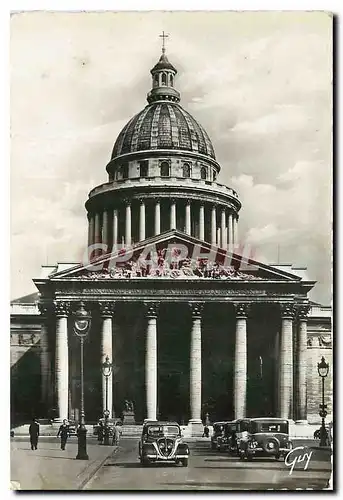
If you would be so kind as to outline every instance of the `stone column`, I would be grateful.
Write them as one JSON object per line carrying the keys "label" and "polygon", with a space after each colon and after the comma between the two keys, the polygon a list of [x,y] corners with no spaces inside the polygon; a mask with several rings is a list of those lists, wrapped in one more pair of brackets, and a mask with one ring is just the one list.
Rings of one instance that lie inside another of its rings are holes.
{"label": "stone column", "polygon": [[297,356],[296,359],[296,404],[297,404],[296,411],[294,412],[297,419],[297,423],[307,423],[307,378],[306,374],[307,364],[307,317],[310,310],[311,309],[309,305],[301,305],[298,309],[298,331],[296,349]]}
{"label": "stone column", "polygon": [[170,229],[176,229],[176,201],[174,200],[172,200],[170,208]]}
{"label": "stone column", "polygon": [[200,205],[199,214],[199,238],[201,241],[205,241],[205,220],[204,209],[204,205]]}
{"label": "stone column", "polygon": [[236,230],[235,221],[235,217],[236,216],[232,215],[231,220],[231,238],[230,242],[232,246],[236,244]]}
{"label": "stone column", "polygon": [[238,227],[238,216],[236,216],[234,220],[235,221],[234,224],[234,228],[235,244],[237,245],[239,244]]}
{"label": "stone column", "polygon": [[130,246],[131,244],[131,205],[129,201],[127,202],[126,203],[126,207],[125,226],[125,244],[126,246]]}
{"label": "stone column", "polygon": [[54,303],[56,318],[56,343],[55,366],[55,388],[57,400],[57,407],[58,415],[56,419],[58,422],[68,418],[68,405],[69,383],[69,370],[68,347],[68,317],[70,309],[70,304],[67,302],[56,302]]}
{"label": "stone column", "polygon": [[[111,363],[113,363],[112,333],[112,318],[114,310],[114,302],[100,302],[100,312],[102,320],[101,349],[101,364],[105,362],[107,355]],[[109,418],[112,418],[113,414],[113,373],[108,377],[107,388],[107,406],[106,403],[106,377],[102,375],[102,403],[103,413],[107,409],[109,410],[110,414]]]}
{"label": "stone column", "polygon": [[40,346],[40,354],[41,376],[41,399],[42,405],[48,409],[50,405],[50,389],[49,391],[50,379],[51,367],[50,352],[48,342],[48,330],[47,319],[48,311],[47,307],[42,304],[39,304],[39,308],[41,315],[41,323]]}
{"label": "stone column", "polygon": [[108,212],[105,210],[103,213],[103,219],[102,236],[102,240],[103,244],[105,244],[107,248],[106,250],[106,254],[108,252],[108,248],[109,240],[108,235],[109,237],[108,231],[109,227],[108,226]]}
{"label": "stone column", "polygon": [[293,327],[294,309],[291,303],[280,304],[282,318],[281,327],[280,350],[280,364],[279,371],[280,369],[279,406],[279,418],[291,419],[292,417],[293,376]]}
{"label": "stone column", "polygon": [[202,432],[201,409],[201,395],[202,385],[201,381],[202,371],[202,356],[201,333],[201,316],[203,308],[203,304],[199,303],[190,303],[189,305],[191,310],[192,318],[191,343],[190,350],[190,405],[191,417],[189,421],[190,428],[193,436]]}
{"label": "stone column", "polygon": [[115,209],[113,211],[113,241],[112,245],[114,250],[117,248],[118,240],[118,211],[119,210]]}
{"label": "stone column", "polygon": [[191,235],[191,209],[190,202],[188,201],[186,202],[185,213],[185,233]]}
{"label": "stone column", "polygon": [[[100,244],[102,243],[101,234],[101,215],[100,213],[96,213],[95,216],[95,227],[94,244]],[[99,256],[101,252],[101,249],[99,248],[94,250],[94,256]]]}
{"label": "stone column", "polygon": [[221,248],[225,249],[227,245],[226,230],[226,212],[224,207],[221,212],[221,240],[220,245],[221,243]]}
{"label": "stone column", "polygon": [[146,236],[145,216],[145,204],[144,200],[140,200],[140,211],[139,230],[139,241],[141,241],[145,240]]}
{"label": "stone column", "polygon": [[211,244],[215,246],[216,246],[216,236],[217,238],[216,229],[216,224],[217,226],[216,219],[216,209],[215,205],[212,206],[211,217]]}
{"label": "stone column", "polygon": [[155,206],[155,235],[157,235],[161,233],[160,216],[160,211],[161,213],[160,206],[160,200],[157,200]]}
{"label": "stone column", "polygon": [[235,350],[234,381],[234,418],[237,419],[246,417],[246,403],[247,381],[247,317],[249,309],[249,304],[235,304],[236,312],[236,327]]}
{"label": "stone column", "polygon": [[95,225],[95,219],[93,214],[88,214],[88,246],[90,246],[94,243]]}
{"label": "stone column", "polygon": [[228,231],[227,238],[227,243],[230,248],[233,243],[232,240],[232,215],[233,214],[229,213],[228,218],[228,222],[227,227]]}
{"label": "stone column", "polygon": [[145,375],[146,393],[147,415],[147,419],[152,420],[157,420],[157,343],[157,324],[158,304],[154,303],[146,303],[148,324],[147,322],[146,344],[145,361]]}

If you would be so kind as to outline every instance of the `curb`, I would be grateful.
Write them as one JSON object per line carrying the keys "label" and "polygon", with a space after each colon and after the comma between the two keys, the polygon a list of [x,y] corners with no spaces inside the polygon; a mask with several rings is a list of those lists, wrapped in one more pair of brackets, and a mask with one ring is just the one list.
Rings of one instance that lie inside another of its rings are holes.
{"label": "curb", "polygon": [[115,446],[115,447],[111,449],[110,453],[103,458],[99,462],[93,470],[83,479],[79,485],[78,484],[77,490],[83,490],[85,487],[95,475],[103,465],[109,457],[116,453],[118,449],[118,446]]}

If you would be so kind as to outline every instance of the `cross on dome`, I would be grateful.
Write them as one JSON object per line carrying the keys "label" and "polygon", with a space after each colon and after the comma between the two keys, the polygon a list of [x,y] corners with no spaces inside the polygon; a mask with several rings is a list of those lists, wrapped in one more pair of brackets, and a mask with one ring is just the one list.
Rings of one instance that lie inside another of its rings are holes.
{"label": "cross on dome", "polygon": [[165,51],[165,40],[170,37],[169,36],[167,33],[166,35],[164,31],[163,31],[161,35],[158,36],[162,38],[162,52],[164,55]]}

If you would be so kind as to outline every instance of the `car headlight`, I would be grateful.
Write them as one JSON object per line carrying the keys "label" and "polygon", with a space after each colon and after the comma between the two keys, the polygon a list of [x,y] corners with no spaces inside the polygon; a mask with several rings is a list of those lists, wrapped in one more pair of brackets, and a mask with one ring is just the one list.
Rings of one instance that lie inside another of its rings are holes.
{"label": "car headlight", "polygon": [[169,451],[170,450],[171,450],[173,446],[173,444],[172,443],[168,443],[167,447]]}
{"label": "car headlight", "polygon": [[161,449],[164,449],[165,447],[164,441],[163,443],[162,441],[159,445],[160,450]]}

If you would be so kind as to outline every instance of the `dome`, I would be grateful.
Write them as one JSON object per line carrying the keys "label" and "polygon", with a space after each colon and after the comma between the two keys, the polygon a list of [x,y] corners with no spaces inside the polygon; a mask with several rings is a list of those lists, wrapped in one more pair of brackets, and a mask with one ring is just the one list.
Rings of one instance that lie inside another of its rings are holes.
{"label": "dome", "polygon": [[158,101],[150,104],[130,120],[120,133],[115,143],[113,150],[111,160],[121,155],[146,150],[156,150],[167,149],[188,151],[208,156],[215,160],[214,148],[206,132],[200,124],[186,111],[177,103],[173,102]]}

